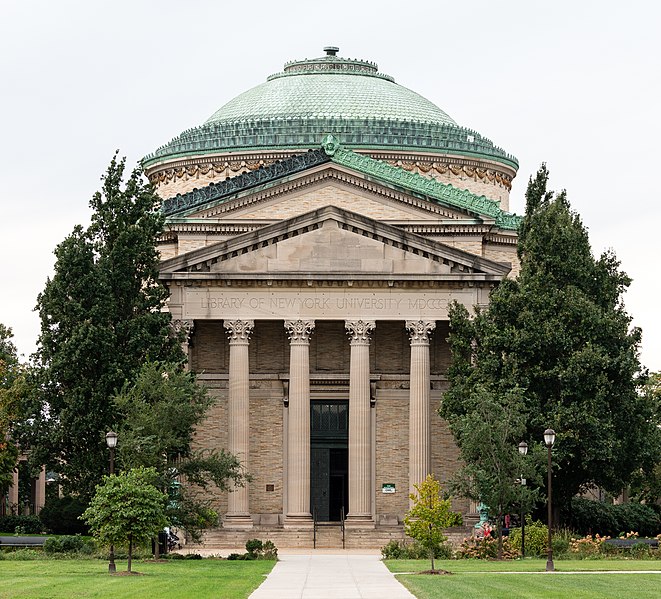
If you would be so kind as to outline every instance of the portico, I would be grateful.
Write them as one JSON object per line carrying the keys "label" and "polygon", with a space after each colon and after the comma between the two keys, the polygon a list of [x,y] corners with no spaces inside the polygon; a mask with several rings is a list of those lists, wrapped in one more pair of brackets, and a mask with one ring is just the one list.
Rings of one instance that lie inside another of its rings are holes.
{"label": "portico", "polygon": [[[446,340],[449,303],[456,301],[468,307],[486,303],[491,286],[509,270],[505,266],[435,242],[406,235],[392,226],[369,221],[336,207],[328,207],[163,262],[161,275],[172,291],[169,306],[176,327],[190,331],[190,366],[208,383],[219,404],[216,416],[211,413],[207,428],[216,428],[215,443],[238,455],[254,480],[226,495],[224,527],[241,529],[268,522],[296,529],[311,527],[314,513],[319,518],[336,518],[342,509],[348,527],[372,528],[388,517],[401,521],[408,507],[410,490],[432,471],[439,477],[456,456],[434,452],[432,428],[441,392],[449,356]],[[300,270],[301,257],[313,257],[304,272]],[[314,413],[318,415],[314,430],[310,423]]]}

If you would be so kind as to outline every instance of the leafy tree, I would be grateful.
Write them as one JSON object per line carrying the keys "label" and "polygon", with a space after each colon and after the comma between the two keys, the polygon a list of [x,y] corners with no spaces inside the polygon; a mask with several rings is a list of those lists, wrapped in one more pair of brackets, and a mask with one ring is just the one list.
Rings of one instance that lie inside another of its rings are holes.
{"label": "leafy tree", "polygon": [[650,504],[658,503],[661,498],[661,372],[651,373],[642,389],[642,395],[649,403],[652,413],[652,421],[656,426],[648,438],[646,448],[649,458],[635,475],[631,485],[631,494],[634,499]]}
{"label": "leafy tree", "polygon": [[553,489],[556,508],[568,504],[570,497],[594,484],[617,494],[649,457],[644,449],[653,427],[649,402],[638,393],[640,330],[630,328],[631,320],[622,303],[622,295],[631,282],[610,250],[597,259],[592,256],[587,232],[578,215],[572,211],[564,191],[557,195],[547,190],[548,170],[542,166],[526,191],[526,213],[519,235],[520,277],[504,280],[492,293],[489,306],[471,321],[466,313],[455,311],[451,326],[452,365],[449,372],[450,388],[444,396],[441,414],[450,420],[474,409],[471,398],[480,384],[489,390],[493,397],[502,397],[516,389],[522,390],[527,410],[526,441],[541,444],[544,429],[551,427],[558,433],[553,453],[557,466]]}
{"label": "leafy tree", "polygon": [[193,448],[193,437],[196,426],[201,423],[212,402],[205,388],[197,383],[193,374],[185,371],[178,365],[149,362],[142,366],[133,385],[127,383],[114,400],[122,422],[119,431],[118,455],[120,465],[125,468],[152,467],[158,472],[158,486],[170,494],[168,517],[171,524],[185,529],[193,538],[198,539],[201,528],[217,523],[217,514],[190,489],[179,484],[179,479],[183,478],[191,485],[204,489],[214,484],[222,490],[227,490],[229,481],[240,486],[246,477],[236,457],[224,451],[204,452]]}
{"label": "leafy tree", "polygon": [[38,401],[31,414],[32,437],[27,439],[37,459],[49,464],[63,475],[65,490],[88,498],[107,467],[108,458],[104,440],[104,433],[120,424],[111,398],[132,378],[146,359],[178,361],[184,359],[180,347],[169,328],[170,315],[162,310],[168,291],[158,280],[158,256],[155,246],[163,225],[163,218],[158,209],[159,200],[151,186],[144,183],[138,170],[133,171],[124,184],[125,161],[115,156],[103,177],[101,190],[94,195],[90,203],[93,213],[88,229],[78,226],[56,249],[55,274],[38,298],[41,331],[37,356],[40,372]]}
{"label": "leafy tree", "polygon": [[11,340],[13,336],[11,329],[0,323],[0,496],[4,499],[7,491],[13,482],[13,473],[16,468],[19,452],[13,434],[13,428],[19,416],[21,398],[25,388],[25,377],[17,356],[16,348]]}
{"label": "leafy tree", "polygon": [[87,522],[93,534],[99,538],[101,542],[114,545],[128,543],[128,572],[132,572],[132,558],[134,543],[145,541],[158,533],[167,523],[165,512],[168,497],[156,488],[157,472],[152,468],[139,467],[117,475],[106,476],[102,485],[98,485],[89,506],[81,517]]}
{"label": "leafy tree", "polygon": [[425,480],[414,486],[417,492],[410,495],[413,504],[406,516],[404,521],[406,534],[418,541],[428,550],[431,562],[431,572],[435,571],[434,555],[436,550],[447,538],[443,533],[444,529],[463,523],[461,515],[451,511],[451,499],[442,499],[440,482],[431,475],[428,475]]}
{"label": "leafy tree", "polygon": [[[523,459],[518,450],[518,442],[525,433],[526,415],[522,392],[517,387],[499,394],[481,385],[477,385],[464,400],[465,414],[449,414],[450,427],[459,445],[461,458],[465,465],[456,473],[452,486],[454,491],[488,506],[490,514],[494,519],[498,542],[498,560],[503,558],[502,520],[505,514],[520,509],[522,501],[529,510],[537,495],[527,486],[521,487],[520,477],[529,478],[534,476],[531,466],[534,462],[533,455]],[[454,306],[452,315],[463,317],[464,306]]]}

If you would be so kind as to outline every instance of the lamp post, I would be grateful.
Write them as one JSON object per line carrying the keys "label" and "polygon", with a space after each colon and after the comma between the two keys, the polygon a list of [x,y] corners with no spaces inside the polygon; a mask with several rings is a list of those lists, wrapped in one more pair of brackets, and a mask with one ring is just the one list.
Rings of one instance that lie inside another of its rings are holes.
{"label": "lamp post", "polygon": [[[525,528],[523,492],[523,487],[521,493],[521,557],[524,558],[525,556]],[[518,448],[519,453],[523,456],[527,455],[528,449],[528,444],[523,441],[519,443]],[[520,480],[521,487],[526,486],[526,480],[522,473]]]}
{"label": "lamp post", "polygon": [[[105,436],[107,446],[110,450],[109,465],[109,474],[114,476],[114,467],[115,449],[118,437],[117,433],[110,431]],[[114,559],[114,544],[111,544],[109,554],[109,563],[108,570],[110,574],[116,573],[116,567]]]}
{"label": "lamp post", "polygon": [[548,554],[546,568],[546,572],[553,572],[554,568],[552,548],[552,448],[554,444],[556,435],[554,429],[548,429],[544,431],[544,439],[548,452],[547,472],[548,478],[548,542]]}

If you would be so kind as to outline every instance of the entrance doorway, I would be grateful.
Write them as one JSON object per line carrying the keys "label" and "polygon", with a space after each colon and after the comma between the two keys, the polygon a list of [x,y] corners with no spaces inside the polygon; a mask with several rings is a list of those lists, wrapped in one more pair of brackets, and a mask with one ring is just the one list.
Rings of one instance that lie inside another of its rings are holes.
{"label": "entrance doorway", "polygon": [[311,402],[311,507],[318,521],[341,521],[342,513],[346,516],[349,508],[348,503],[348,401],[334,401],[323,400]]}

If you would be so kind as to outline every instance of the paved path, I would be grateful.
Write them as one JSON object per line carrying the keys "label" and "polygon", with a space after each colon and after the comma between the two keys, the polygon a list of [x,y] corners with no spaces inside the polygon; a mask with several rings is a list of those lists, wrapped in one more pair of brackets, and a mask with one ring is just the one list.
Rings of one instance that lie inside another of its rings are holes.
{"label": "paved path", "polygon": [[286,554],[281,556],[279,561],[261,586],[251,594],[250,599],[416,599],[413,595],[400,584],[381,561],[379,555],[333,554],[318,554],[298,555]]}

